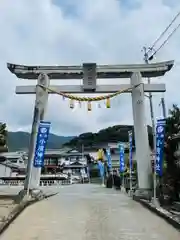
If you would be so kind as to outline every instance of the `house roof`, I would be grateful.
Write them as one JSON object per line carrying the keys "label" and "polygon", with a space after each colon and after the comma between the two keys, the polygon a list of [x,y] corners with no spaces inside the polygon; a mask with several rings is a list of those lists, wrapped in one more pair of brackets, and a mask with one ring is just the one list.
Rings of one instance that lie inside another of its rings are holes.
{"label": "house roof", "polygon": [[83,168],[84,166],[84,165],[77,161],[68,165],[65,165],[64,168],[74,168],[78,167],[79,168]]}
{"label": "house roof", "polygon": [[83,154],[79,152],[72,148],[62,148],[60,149],[47,149],[45,153],[45,157],[54,157],[52,156],[57,157],[65,156],[74,155],[81,155]]}
{"label": "house roof", "polygon": [[22,154],[21,154],[17,152],[3,152],[5,153],[0,153],[0,157],[11,158],[18,158],[22,157]]}

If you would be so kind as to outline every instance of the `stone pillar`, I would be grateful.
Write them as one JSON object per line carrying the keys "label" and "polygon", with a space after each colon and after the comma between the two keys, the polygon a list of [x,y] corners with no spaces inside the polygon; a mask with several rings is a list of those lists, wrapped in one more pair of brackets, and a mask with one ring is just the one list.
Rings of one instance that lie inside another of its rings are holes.
{"label": "stone pillar", "polygon": [[[145,105],[144,92],[141,75],[140,72],[134,72],[131,77],[131,83],[132,87],[135,86],[132,90],[132,104],[134,123],[135,140],[136,150],[136,156],[138,172],[138,182],[139,190],[142,191],[149,191],[151,188],[152,175],[152,171],[150,157],[150,153],[147,127],[145,113]],[[139,83],[140,85],[136,87]]]}
{"label": "stone pillar", "polygon": [[[42,87],[37,86],[36,99],[36,106],[38,110],[38,124],[40,120],[44,120],[44,118],[47,106],[48,100],[48,92],[47,90],[42,88]],[[32,162],[32,168],[30,180],[30,189],[35,189],[39,187],[40,181],[41,172],[41,168],[35,168]],[[45,74],[40,74],[38,79],[38,83],[39,85],[43,85],[44,87],[48,87],[49,85],[49,77]],[[38,130],[38,125],[37,123],[36,130],[36,134]],[[36,135],[37,137],[37,134]],[[34,157],[34,154],[33,155]]]}

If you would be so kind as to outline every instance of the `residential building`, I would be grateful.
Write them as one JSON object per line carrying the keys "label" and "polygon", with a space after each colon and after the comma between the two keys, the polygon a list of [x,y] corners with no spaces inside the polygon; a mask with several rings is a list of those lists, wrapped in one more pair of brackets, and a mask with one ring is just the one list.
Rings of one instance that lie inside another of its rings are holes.
{"label": "residential building", "polygon": [[91,162],[91,158],[89,154],[90,153],[81,153],[76,150],[70,149],[61,149],[57,150],[47,150],[45,153],[44,162],[44,166],[42,170],[42,173],[58,173],[58,172],[75,174],[79,174],[85,171],[87,172],[87,167],[89,162]]}
{"label": "residential building", "polygon": [[1,161],[2,162],[7,165],[13,168],[14,169],[20,169],[17,171],[25,173],[26,167],[26,165],[24,161],[23,156],[21,153],[15,152],[8,152],[4,153],[0,153],[0,157]]}

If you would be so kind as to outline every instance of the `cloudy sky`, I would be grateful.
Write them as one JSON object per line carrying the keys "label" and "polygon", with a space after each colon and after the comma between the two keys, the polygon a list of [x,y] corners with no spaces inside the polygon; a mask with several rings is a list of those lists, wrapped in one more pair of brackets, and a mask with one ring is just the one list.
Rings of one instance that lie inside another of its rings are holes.
{"label": "cloudy sky", "polygon": [[[1,85],[0,92],[0,121],[6,122],[9,130],[15,131],[20,130],[29,131],[31,127],[34,98],[35,96],[15,95],[15,86],[20,85],[29,84],[28,80],[19,80],[7,70],[6,63],[9,62],[21,64],[37,65],[65,65],[80,64],[84,62],[97,62],[97,64],[116,64],[139,63],[143,63],[143,54],[141,50],[143,46],[150,46],[180,10],[180,0],[18,0],[14,1],[10,0],[0,0],[0,28],[1,32],[0,47],[0,81]],[[61,97],[57,96],[50,96],[46,118],[52,122],[52,131],[61,135],[73,135],[88,131],[96,131],[105,127],[117,124],[133,124],[131,100],[130,95],[121,95],[113,100],[111,109],[106,109],[103,101],[100,110],[95,103],[92,105],[93,111],[88,113],[84,104],[80,109],[78,106],[73,110],[69,109],[68,101],[63,101]],[[154,95],[154,101],[155,117],[161,116],[161,110],[158,104],[161,97],[165,97],[167,110],[174,103],[180,104],[179,86],[180,84],[180,29],[156,56],[154,61],[175,60],[175,67],[163,78],[152,80],[156,82],[165,82],[167,86],[167,91],[164,95],[161,93]],[[150,123],[148,100],[146,101],[147,109],[147,123]],[[180,17],[172,27],[171,32],[180,22]],[[161,44],[166,36],[158,43]],[[118,80],[119,83],[125,80]]]}

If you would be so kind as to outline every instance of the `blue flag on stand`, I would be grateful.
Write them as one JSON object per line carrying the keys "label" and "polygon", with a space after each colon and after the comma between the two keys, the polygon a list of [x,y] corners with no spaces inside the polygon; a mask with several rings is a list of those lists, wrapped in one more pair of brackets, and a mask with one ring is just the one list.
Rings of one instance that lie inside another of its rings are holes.
{"label": "blue flag on stand", "polygon": [[122,143],[120,143],[119,146],[120,160],[119,158],[120,162],[120,170],[119,168],[121,174],[122,173],[123,173],[125,169],[124,153],[124,144]]}
{"label": "blue flag on stand", "polygon": [[106,149],[107,158],[107,162],[109,169],[112,169],[112,162],[110,149],[109,147],[108,149]]}
{"label": "blue flag on stand", "polygon": [[166,120],[164,119],[159,119],[158,121],[157,119],[156,132],[156,161],[155,159],[156,163],[155,162],[156,166],[156,174],[160,176],[162,176],[163,170],[163,162],[164,146],[165,134],[165,130]]}
{"label": "blue flag on stand", "polygon": [[129,138],[129,160],[130,172],[132,169],[132,152],[133,142],[132,135],[132,131],[130,131],[128,132]]}
{"label": "blue flag on stand", "polygon": [[100,161],[98,161],[98,166],[101,178],[102,177],[104,177],[104,164]]}

